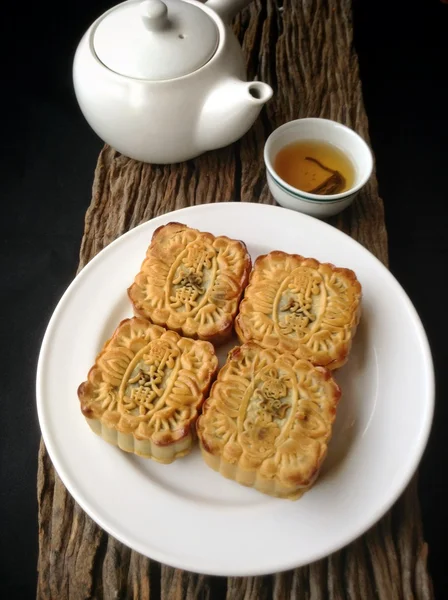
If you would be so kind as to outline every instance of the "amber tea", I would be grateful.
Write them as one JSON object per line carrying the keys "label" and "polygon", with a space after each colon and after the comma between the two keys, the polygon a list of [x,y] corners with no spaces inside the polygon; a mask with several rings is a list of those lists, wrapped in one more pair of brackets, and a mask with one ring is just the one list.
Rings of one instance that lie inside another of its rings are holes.
{"label": "amber tea", "polygon": [[281,178],[290,185],[305,192],[323,195],[336,194],[346,191],[353,186],[355,178],[355,170],[351,161],[341,150],[329,143],[317,141],[299,141],[286,146],[279,151],[274,160],[274,169]]}

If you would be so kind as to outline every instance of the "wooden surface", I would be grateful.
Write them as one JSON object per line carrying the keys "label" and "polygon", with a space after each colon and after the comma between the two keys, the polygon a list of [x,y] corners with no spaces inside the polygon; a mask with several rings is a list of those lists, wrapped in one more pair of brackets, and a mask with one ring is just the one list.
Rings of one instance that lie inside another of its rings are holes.
{"label": "wooden surface", "polygon": [[[250,131],[239,143],[184,164],[169,166],[149,166],[125,158],[106,146],[100,154],[94,178],[92,202],[87,212],[80,256],[80,268],[115,238],[142,222],[168,211],[195,204],[225,201],[274,203],[266,185],[262,155],[264,141],[272,129],[288,120],[308,116],[328,117],[349,125],[368,139],[368,124],[363,105],[357,58],[352,46],[351,6],[348,0],[332,1],[284,0],[283,5],[267,0],[254,2],[238,16],[234,26],[247,58],[249,78],[257,77],[273,85],[275,95]],[[429,599],[433,597],[431,582],[426,566],[427,548],[423,538],[415,479],[390,512],[367,534],[336,554],[311,565],[288,572],[265,577],[227,579],[201,576],[158,564],[127,548],[100,529],[74,502],[55,472],[45,448],[41,442],[38,475],[39,526],[38,597],[59,600],[89,598],[120,598],[181,600],[225,598],[229,600],[300,599],[370,600]],[[387,241],[382,204],[374,176],[352,207],[333,219],[332,224],[347,232],[387,264]]]}

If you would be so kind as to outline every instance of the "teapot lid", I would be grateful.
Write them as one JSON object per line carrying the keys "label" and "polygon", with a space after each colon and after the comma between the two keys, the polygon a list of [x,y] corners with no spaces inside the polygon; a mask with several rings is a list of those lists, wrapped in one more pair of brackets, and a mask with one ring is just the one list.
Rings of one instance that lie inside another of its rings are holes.
{"label": "teapot lid", "polygon": [[218,30],[212,18],[200,8],[183,0],[131,0],[120,4],[106,13],[96,27],[93,37],[93,46],[99,60],[110,69],[124,76],[155,81],[168,80],[186,75],[202,67],[215,53],[219,38]]}

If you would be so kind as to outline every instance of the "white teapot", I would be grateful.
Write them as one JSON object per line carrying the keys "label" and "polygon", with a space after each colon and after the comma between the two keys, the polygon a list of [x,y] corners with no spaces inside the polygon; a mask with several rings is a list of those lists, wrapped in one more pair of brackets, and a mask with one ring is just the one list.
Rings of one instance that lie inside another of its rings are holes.
{"label": "white teapot", "polygon": [[228,24],[233,16],[251,0],[208,0],[206,4],[193,0],[128,0],[109,10],[96,20],[82,38],[75,54],[73,76],[76,97],[87,121],[100,138],[126,156],[149,163],[172,163],[187,160],[207,151],[228,145],[244,135],[256,119],[263,105],[272,95],[272,87],[259,81],[247,82],[242,51]]}

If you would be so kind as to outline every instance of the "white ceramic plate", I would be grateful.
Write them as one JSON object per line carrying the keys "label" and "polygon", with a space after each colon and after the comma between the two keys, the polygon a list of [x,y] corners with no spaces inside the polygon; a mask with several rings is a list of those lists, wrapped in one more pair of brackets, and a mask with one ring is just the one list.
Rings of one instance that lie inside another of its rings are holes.
{"label": "white ceramic plate", "polygon": [[[116,240],[91,261],[68,288],[51,318],[42,346],[37,373],[37,406],[43,437],[54,466],[73,497],[100,526],[128,546],[163,563],[197,572],[220,575],[253,575],[280,571],[309,563],[341,548],[372,526],[396,500],[415,471],[427,441],[432,418],[434,387],[432,361],[423,327],[408,297],[389,271],[363,247],[333,227],[305,215],[277,207],[242,203],[218,203],[179,210],[149,221]],[[92,434],[80,411],[76,388],[83,381],[99,350],[121,319],[132,314],[126,292],[140,266],[154,229],[173,220],[199,229],[244,240],[253,258],[274,249],[313,257],[355,270],[363,286],[363,315],[348,364],[336,375],[343,392],[326,463],[314,488],[297,502],[274,499],[225,479],[205,466],[197,448],[187,457],[167,466],[126,454]]]}

